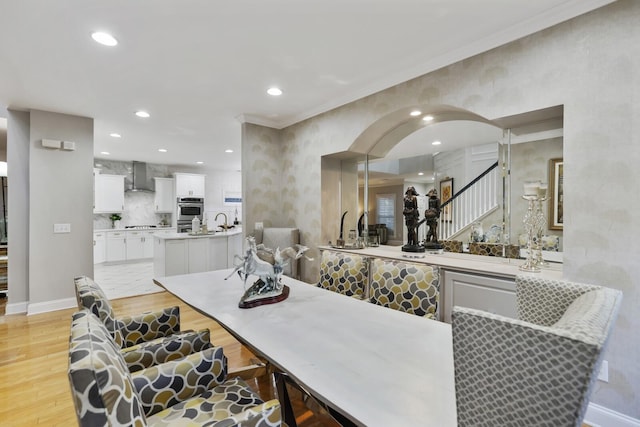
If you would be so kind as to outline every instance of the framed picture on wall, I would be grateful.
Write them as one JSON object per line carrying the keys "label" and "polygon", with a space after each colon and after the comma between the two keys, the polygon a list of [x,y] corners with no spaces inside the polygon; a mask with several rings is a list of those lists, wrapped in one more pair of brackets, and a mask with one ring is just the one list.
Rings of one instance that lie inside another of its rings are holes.
{"label": "framed picture on wall", "polygon": [[549,211],[549,230],[563,230],[563,158],[557,158],[549,160],[549,197],[548,201]]}
{"label": "framed picture on wall", "polygon": [[[446,178],[440,181],[440,189],[439,193],[440,197],[441,205],[452,198],[453,194],[453,178]],[[441,216],[442,220],[447,221],[452,221],[452,205],[448,205],[441,209]]]}
{"label": "framed picture on wall", "polygon": [[238,206],[242,204],[242,195],[240,191],[223,190],[223,204],[226,206]]}

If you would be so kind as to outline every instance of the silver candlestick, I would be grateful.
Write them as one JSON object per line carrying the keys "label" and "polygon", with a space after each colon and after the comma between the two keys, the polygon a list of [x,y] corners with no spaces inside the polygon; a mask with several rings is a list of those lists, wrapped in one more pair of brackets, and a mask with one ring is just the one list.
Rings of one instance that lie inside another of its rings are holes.
{"label": "silver candlestick", "polygon": [[542,253],[543,241],[542,243],[543,230],[546,223],[545,216],[542,209],[542,203],[548,199],[545,197],[539,197],[536,201],[536,231],[535,254],[535,261],[537,266],[542,267],[547,267],[550,265],[543,258]]}
{"label": "silver candlestick", "polygon": [[524,264],[519,267],[520,270],[530,272],[540,272],[540,269],[537,263],[537,257],[534,253],[534,237],[538,229],[537,225],[538,222],[536,204],[539,196],[531,195],[524,195],[523,198],[528,201],[528,208],[524,216],[523,221],[528,240],[527,245],[527,258]]}

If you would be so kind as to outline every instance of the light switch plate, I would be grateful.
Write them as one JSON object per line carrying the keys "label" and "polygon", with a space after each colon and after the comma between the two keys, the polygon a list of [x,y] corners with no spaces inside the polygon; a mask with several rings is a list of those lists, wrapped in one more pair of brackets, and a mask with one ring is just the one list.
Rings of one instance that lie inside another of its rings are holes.
{"label": "light switch plate", "polygon": [[62,149],[67,151],[71,151],[75,150],[75,142],[69,141],[62,141]]}
{"label": "light switch plate", "polygon": [[70,233],[70,224],[66,223],[67,224],[54,224],[54,228],[53,232],[56,233]]}
{"label": "light switch plate", "polygon": [[57,140],[46,139],[42,139],[42,146],[46,148],[59,149],[61,146],[61,141]]}
{"label": "light switch plate", "polygon": [[598,380],[605,382],[609,382],[608,373],[608,361],[604,360],[602,363],[599,373],[598,378]]}

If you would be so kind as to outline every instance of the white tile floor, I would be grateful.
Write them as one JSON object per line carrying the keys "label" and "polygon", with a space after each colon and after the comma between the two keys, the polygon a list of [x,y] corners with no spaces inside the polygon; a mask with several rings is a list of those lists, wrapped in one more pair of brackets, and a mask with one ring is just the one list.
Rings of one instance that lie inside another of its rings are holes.
{"label": "white tile floor", "polygon": [[158,292],[162,292],[164,290],[153,283],[153,261],[149,260],[144,261],[130,262],[119,264],[94,264],[94,281],[99,284],[109,299],[114,299]]}

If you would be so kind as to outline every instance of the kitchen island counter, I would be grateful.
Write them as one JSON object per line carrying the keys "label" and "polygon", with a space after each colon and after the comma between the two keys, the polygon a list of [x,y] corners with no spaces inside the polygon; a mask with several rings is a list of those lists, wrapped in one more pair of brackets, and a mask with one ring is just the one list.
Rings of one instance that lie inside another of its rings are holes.
{"label": "kitchen island counter", "polygon": [[242,254],[242,228],[235,228],[230,230],[217,232],[210,234],[168,233],[154,236],[154,277],[160,277],[224,269],[234,267],[234,257]]}
{"label": "kitchen island counter", "polygon": [[227,238],[238,235],[242,235],[242,228],[234,228],[226,231],[222,231],[210,232],[206,234],[176,233],[178,232],[166,233],[157,237],[165,240],[188,239],[217,238]]}

